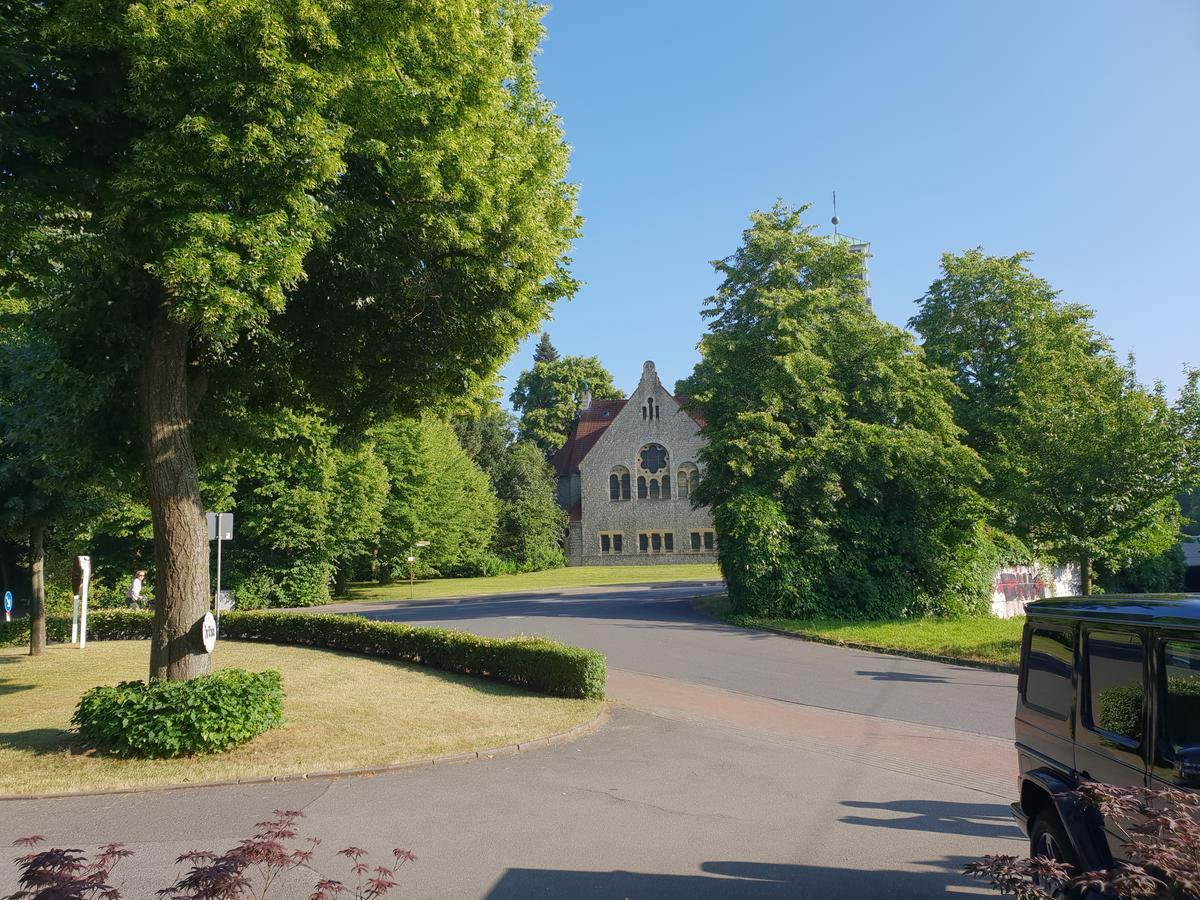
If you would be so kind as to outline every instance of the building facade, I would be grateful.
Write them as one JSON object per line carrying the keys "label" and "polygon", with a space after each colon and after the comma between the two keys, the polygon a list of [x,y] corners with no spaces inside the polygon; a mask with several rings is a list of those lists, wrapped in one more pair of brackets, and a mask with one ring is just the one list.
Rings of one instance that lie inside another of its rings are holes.
{"label": "building facade", "polygon": [[566,550],[568,565],[630,565],[667,563],[712,562],[716,561],[716,537],[709,509],[692,507],[691,497],[700,476],[699,452],[704,445],[699,421],[684,409],[681,400],[662,387],[653,362],[647,361],[636,391],[626,400],[591,400],[585,396],[578,421],[563,447],[553,456],[552,463],[558,477],[558,501],[570,516]]}

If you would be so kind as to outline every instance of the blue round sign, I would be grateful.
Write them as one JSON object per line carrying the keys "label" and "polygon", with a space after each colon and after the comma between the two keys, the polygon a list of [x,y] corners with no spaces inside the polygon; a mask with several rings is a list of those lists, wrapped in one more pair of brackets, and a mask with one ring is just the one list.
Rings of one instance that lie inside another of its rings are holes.
{"label": "blue round sign", "polygon": [[4,608],[5,612],[11,612],[13,608],[13,597],[11,591],[6,591],[4,595]]}

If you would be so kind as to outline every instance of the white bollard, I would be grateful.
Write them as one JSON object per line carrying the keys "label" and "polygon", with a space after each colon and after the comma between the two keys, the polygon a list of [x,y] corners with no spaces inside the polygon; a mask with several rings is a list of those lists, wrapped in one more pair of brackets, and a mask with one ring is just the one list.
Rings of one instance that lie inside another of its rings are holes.
{"label": "white bollard", "polygon": [[73,595],[73,606],[71,632],[70,643],[73,644],[77,642],[78,638],[78,631],[80,607],[80,599],[79,595]]}

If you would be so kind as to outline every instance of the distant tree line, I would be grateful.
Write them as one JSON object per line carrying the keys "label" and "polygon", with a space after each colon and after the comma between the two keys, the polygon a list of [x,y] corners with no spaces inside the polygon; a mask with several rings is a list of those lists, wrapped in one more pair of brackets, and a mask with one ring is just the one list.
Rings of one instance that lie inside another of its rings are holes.
{"label": "distant tree line", "polygon": [[712,505],[720,539],[719,558],[733,601],[740,610],[769,615],[879,617],[985,612],[995,569],[1004,562],[1074,562],[1081,568],[1083,587],[1178,589],[1182,573],[1177,545],[1186,522],[1179,497],[1200,482],[1200,372],[1191,371],[1178,398],[1170,401],[1160,385],[1144,388],[1093,325],[1090,308],[1060,301],[1055,289],[1027,269],[1028,254],[994,258],[978,250],[943,256],[941,275],[921,299],[910,325],[922,339],[878,319],[862,299],[861,260],[842,239],[818,236],[799,210],[781,205],[754,215],[735,254],[714,264],[723,281],[705,306],[710,325],[700,344],[702,360],[678,389],[706,421],[705,473],[695,501]]}

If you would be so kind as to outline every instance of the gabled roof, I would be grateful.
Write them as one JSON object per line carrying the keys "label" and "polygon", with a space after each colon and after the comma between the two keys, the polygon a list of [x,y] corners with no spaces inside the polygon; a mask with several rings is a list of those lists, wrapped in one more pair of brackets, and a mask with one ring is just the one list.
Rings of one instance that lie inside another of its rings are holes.
{"label": "gabled roof", "polygon": [[552,457],[551,463],[558,475],[564,475],[578,471],[580,463],[628,401],[622,400],[595,400],[588,409],[582,411],[574,429],[564,444]]}
{"label": "gabled roof", "polygon": [[[577,472],[580,464],[628,401],[623,399],[595,400],[588,409],[582,411],[575,427],[565,443],[551,458],[551,465],[560,477]],[[685,407],[686,398],[679,396],[673,398],[691,417],[702,429],[705,423],[699,416],[687,411]]]}

